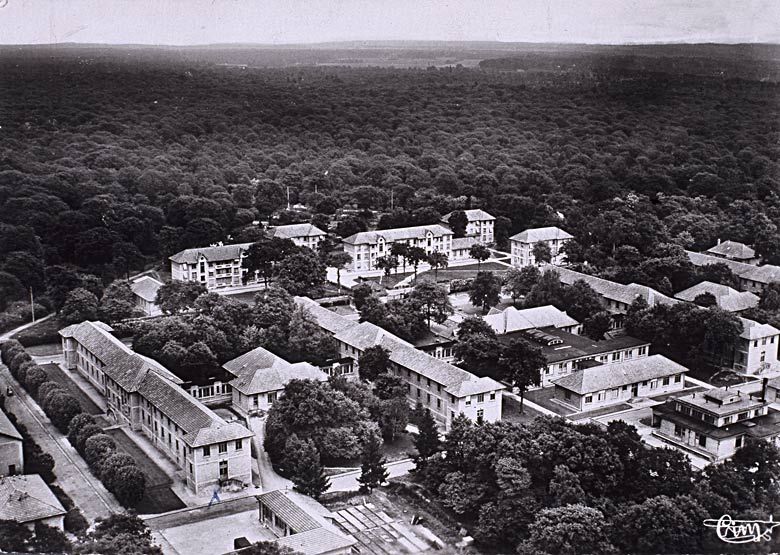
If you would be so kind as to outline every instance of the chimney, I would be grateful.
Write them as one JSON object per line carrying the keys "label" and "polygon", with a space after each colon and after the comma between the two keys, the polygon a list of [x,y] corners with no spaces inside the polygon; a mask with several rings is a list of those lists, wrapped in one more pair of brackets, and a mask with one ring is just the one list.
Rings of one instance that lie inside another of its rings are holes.
{"label": "chimney", "polygon": [[719,237],[717,240],[717,245],[720,245],[721,244],[721,240]]}

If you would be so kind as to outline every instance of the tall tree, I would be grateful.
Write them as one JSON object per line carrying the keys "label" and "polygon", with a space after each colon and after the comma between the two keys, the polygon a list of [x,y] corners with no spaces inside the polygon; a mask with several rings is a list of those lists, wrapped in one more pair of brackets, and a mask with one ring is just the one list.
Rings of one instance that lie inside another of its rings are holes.
{"label": "tall tree", "polygon": [[413,305],[425,313],[429,330],[431,325],[432,320],[438,323],[443,323],[454,311],[450,303],[446,290],[442,287],[429,280],[425,280],[416,284],[414,288],[407,298]]}
{"label": "tall tree", "polygon": [[473,281],[472,288],[469,293],[469,298],[472,305],[482,308],[483,313],[487,313],[489,309],[499,303],[501,290],[501,280],[492,272],[479,272]]}
{"label": "tall tree", "polygon": [[524,394],[530,386],[538,386],[541,382],[541,373],[548,363],[540,348],[535,346],[524,340],[519,340],[513,340],[510,344],[503,347],[498,363],[499,371],[506,380],[519,390],[521,398],[520,410],[523,411]]}
{"label": "tall tree", "polygon": [[382,454],[381,448],[382,446],[380,439],[372,435],[364,446],[361,458],[361,474],[358,480],[361,492],[370,494],[373,489],[380,486],[387,480],[389,473],[385,467],[386,459]]}
{"label": "tall tree", "polygon": [[341,270],[345,268],[348,265],[352,263],[352,256],[344,251],[333,251],[327,255],[326,262],[328,266],[336,268],[337,278],[337,282],[340,292],[341,290],[341,284],[340,280]]}
{"label": "tall tree", "polygon": [[408,248],[406,256],[406,260],[413,266],[414,270],[414,281],[416,284],[417,277],[418,267],[420,263],[426,261],[428,257],[428,255],[424,249],[416,246],[412,246]]}
{"label": "tall tree", "polygon": [[531,251],[537,265],[544,263],[549,264],[552,260],[552,252],[550,247],[548,243],[541,241],[534,244]]}
{"label": "tall tree", "polygon": [[463,238],[466,234],[466,229],[468,224],[468,220],[467,216],[463,210],[456,210],[451,213],[447,222],[452,230],[455,238]]}
{"label": "tall tree", "polygon": [[385,348],[379,345],[366,348],[358,360],[358,365],[361,379],[368,381],[373,381],[379,376],[387,373],[390,367],[390,352]]}
{"label": "tall tree", "polygon": [[434,251],[428,255],[427,260],[429,264],[434,271],[434,282],[438,283],[438,270],[441,269],[447,268],[449,259],[445,252],[438,251]]}
{"label": "tall tree", "polygon": [[418,426],[419,433],[413,437],[413,442],[417,452],[415,459],[418,467],[424,466],[425,462],[441,450],[441,442],[437,425],[434,417],[428,408],[421,410],[419,405],[417,411],[419,415]]}
{"label": "tall tree", "polygon": [[477,243],[472,246],[469,250],[469,256],[473,259],[477,260],[478,264],[478,274],[481,270],[481,263],[490,258],[490,250],[484,245]]}
{"label": "tall tree", "polygon": [[529,294],[533,287],[539,280],[542,275],[537,266],[525,266],[521,269],[513,268],[509,269],[504,278],[505,284],[510,293],[513,300],[516,305],[519,300]]}
{"label": "tall tree", "polygon": [[207,292],[205,285],[201,283],[193,281],[174,281],[165,284],[158,289],[155,302],[164,313],[169,314],[174,314],[186,311],[194,308],[196,299]]}

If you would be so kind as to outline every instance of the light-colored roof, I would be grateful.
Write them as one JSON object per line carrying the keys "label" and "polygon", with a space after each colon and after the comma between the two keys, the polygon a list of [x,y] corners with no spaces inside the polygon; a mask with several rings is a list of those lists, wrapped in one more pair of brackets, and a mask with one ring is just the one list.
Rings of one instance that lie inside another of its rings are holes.
{"label": "light-colored roof", "polygon": [[327,381],[327,375],[318,368],[306,362],[290,363],[261,347],[259,347],[223,364],[223,368],[237,377],[229,383],[232,387],[247,395],[251,395],[282,390],[292,379],[307,379],[321,381]]}
{"label": "light-colored roof", "polygon": [[450,235],[454,234],[451,230],[438,224],[401,228],[372,231],[360,232],[344,239],[343,242],[349,244],[373,244],[378,242],[379,238],[383,238],[386,242],[390,243],[400,241],[424,239],[429,232],[435,237]]}
{"label": "light-colored roof", "polygon": [[749,340],[754,340],[774,336],[780,334],[780,330],[769,324],[762,324],[752,320],[740,317],[740,320],[743,325],[743,331],[740,335],[741,338]]}
{"label": "light-colored roof", "polygon": [[309,223],[303,223],[301,224],[293,224],[277,226],[271,230],[271,236],[284,239],[290,239],[302,237],[321,236],[327,235],[324,231]]}
{"label": "light-colored roof", "polygon": [[533,243],[541,241],[545,241],[569,239],[573,238],[573,236],[567,232],[557,227],[544,227],[542,228],[537,228],[527,229],[511,237],[509,241],[515,241],[525,243]]}
{"label": "light-colored roof", "polygon": [[0,478],[0,520],[11,520],[21,523],[33,522],[57,516],[64,515],[66,511],[59,501],[40,476],[36,474],[30,475],[19,475]]}
{"label": "light-colored roof", "polygon": [[452,251],[464,249],[469,249],[478,242],[477,237],[463,237],[461,238],[455,238],[452,240],[451,249]]}
{"label": "light-colored roof", "polygon": [[297,493],[290,491],[275,490],[258,495],[257,499],[286,524],[297,533],[301,533],[322,528],[322,524],[301,501],[298,497],[304,497]]}
{"label": "light-colored roof", "polygon": [[556,387],[561,387],[581,395],[616,388],[635,383],[674,375],[687,372],[687,368],[661,355],[656,354],[649,356],[615,363],[596,366],[577,371],[553,381]]}
{"label": "light-colored roof", "polygon": [[767,284],[775,282],[780,282],[780,267],[774,265],[770,265],[755,266],[749,265],[752,267],[744,271],[740,276],[743,279],[754,281],[760,283]]}
{"label": "light-colored roof", "polygon": [[242,252],[246,251],[253,243],[239,243],[241,244],[222,245],[187,249],[175,254],[169,258],[172,262],[193,264],[197,262],[202,255],[208,262],[216,262],[239,259]]}
{"label": "light-colored roof", "polygon": [[354,321],[350,320],[322,306],[315,301],[307,297],[294,297],[294,300],[297,305],[308,311],[320,327],[333,335],[358,324]]}
{"label": "light-colored roof", "polygon": [[747,260],[755,258],[756,251],[743,243],[728,240],[722,242],[707,250],[706,252],[735,260]]}
{"label": "light-colored roof", "polygon": [[316,529],[305,532],[282,537],[276,540],[277,544],[292,549],[295,553],[299,553],[305,555],[319,555],[347,549],[356,544],[357,540],[351,537],[348,537],[326,528]]}
{"label": "light-colored roof", "polygon": [[542,265],[542,271],[554,270],[558,273],[561,283],[570,285],[579,280],[586,282],[598,294],[607,299],[629,305],[638,297],[643,297],[651,308],[656,304],[673,304],[679,302],[675,299],[667,296],[649,287],[634,283],[625,285],[565,268],[549,265]]}
{"label": "light-colored roof", "polygon": [[707,281],[704,281],[700,283],[682,291],[676,294],[675,298],[686,301],[693,302],[700,294],[709,293],[715,297],[717,304],[721,309],[732,312],[739,312],[757,306],[759,301],[759,297],[753,293],[747,292],[741,292],[727,286]]}
{"label": "light-colored roof", "polygon": [[[21,441],[23,439],[21,435],[15,427],[11,422],[5,413],[0,408],[0,436],[4,436],[10,438]],[[6,440],[0,440],[4,442]]]}
{"label": "light-colored roof", "polygon": [[336,339],[361,351],[369,347],[381,344],[384,337],[389,337],[396,343],[402,344],[414,348],[411,344],[378,326],[369,322],[361,322],[334,335]]}
{"label": "light-colored roof", "polygon": [[133,293],[144,300],[150,302],[155,302],[156,300],[157,291],[163,286],[163,283],[149,276],[143,276],[132,283],[130,287]]}
{"label": "light-colored roof", "polygon": [[510,306],[503,311],[485,316],[484,319],[499,335],[528,329],[550,327],[561,328],[575,326],[580,323],[569,316],[566,312],[562,311],[551,305],[519,310]]}
{"label": "light-colored roof", "polygon": [[743,279],[757,282],[767,284],[780,281],[780,267],[768,264],[758,266],[737,261],[701,253],[697,253],[692,251],[686,251],[691,263],[697,266],[701,266],[722,263],[729,267],[733,273]]}
{"label": "light-colored roof", "polygon": [[[470,209],[461,211],[465,213],[468,222],[483,221],[491,221],[497,219],[485,211],[481,209]],[[448,222],[453,212],[451,212],[442,217],[442,221]]]}

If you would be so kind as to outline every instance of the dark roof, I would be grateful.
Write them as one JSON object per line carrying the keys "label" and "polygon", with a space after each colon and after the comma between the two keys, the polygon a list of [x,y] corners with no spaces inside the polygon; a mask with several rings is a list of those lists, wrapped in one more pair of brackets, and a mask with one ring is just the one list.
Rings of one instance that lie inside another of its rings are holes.
{"label": "dark roof", "polygon": [[305,506],[297,499],[298,494],[278,490],[274,490],[257,496],[257,499],[286,524],[296,532],[294,533],[300,533],[321,528],[322,524],[305,510]]}
{"label": "dark roof", "polygon": [[585,336],[572,334],[553,327],[541,328],[545,334],[562,341],[562,344],[548,345],[530,339],[525,331],[515,332],[497,337],[501,343],[507,344],[514,340],[521,338],[528,340],[531,344],[540,347],[548,362],[553,363],[587,357],[592,357],[602,354],[610,353],[614,351],[651,344],[649,342],[625,335],[600,341],[596,341]]}
{"label": "dark roof", "polygon": [[701,266],[722,263],[729,267],[733,273],[743,279],[765,284],[780,281],[780,267],[768,264],[758,266],[702,253],[698,253],[691,251],[686,251],[691,263],[697,266]]}
{"label": "dark roof", "polygon": [[316,530],[312,530],[305,532],[282,537],[276,540],[277,544],[292,549],[296,554],[309,555],[318,555],[348,548],[356,544],[357,540],[351,537],[346,536],[326,528],[321,528]]}
{"label": "dark roof", "polygon": [[652,407],[653,413],[673,422],[681,424],[695,431],[717,439],[727,438],[743,434],[762,439],[774,437],[780,434],[780,412],[770,409],[766,415],[745,420],[737,421],[725,426],[719,427],[707,423],[700,419],[680,413],[675,410],[675,399],[669,399],[663,404]]}
{"label": "dark roof", "polygon": [[0,408],[0,436],[4,436],[12,438],[21,441],[23,438],[4,412]]}
{"label": "dark roof", "polygon": [[696,297],[705,293],[712,294],[716,300],[717,306],[727,311],[734,312],[742,311],[757,306],[759,301],[759,297],[751,292],[741,292],[724,285],[707,281],[703,281],[695,285],[676,294],[675,298],[686,301],[691,302],[695,301]]}

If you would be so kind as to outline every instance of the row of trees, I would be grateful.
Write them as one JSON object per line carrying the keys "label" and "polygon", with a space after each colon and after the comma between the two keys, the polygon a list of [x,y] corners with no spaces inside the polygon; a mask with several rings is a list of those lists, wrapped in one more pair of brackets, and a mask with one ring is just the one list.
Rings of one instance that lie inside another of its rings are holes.
{"label": "row of trees", "polygon": [[[454,513],[468,527],[478,543],[487,548],[539,554],[614,553],[721,553],[724,547],[714,532],[701,525],[704,519],[727,513],[736,519],[772,511],[779,501],[776,483],[780,476],[780,454],[775,446],[762,441],[751,442],[730,461],[696,472],[686,457],[677,450],[651,447],[643,442],[634,427],[621,421],[611,422],[606,429],[593,424],[573,425],[561,419],[539,418],[526,426],[504,422],[476,424],[461,416],[455,419],[438,451],[419,461],[414,478],[425,486],[438,503]],[[735,552],[770,552],[777,549],[777,539],[743,548],[731,546]]]}
{"label": "row of trees", "polygon": [[[135,507],[145,495],[145,476],[137,467],[134,460],[128,455],[117,453],[116,445],[112,438],[104,433],[91,416],[82,411],[81,404],[58,383],[49,379],[45,371],[32,361],[31,357],[17,341],[12,340],[3,343],[0,347],[2,362],[8,366],[12,374],[39,404],[55,426],[68,436],[69,441],[85,459],[94,473],[125,507]],[[47,455],[36,458],[44,471],[48,465]],[[47,474],[51,474],[52,461]]]}

